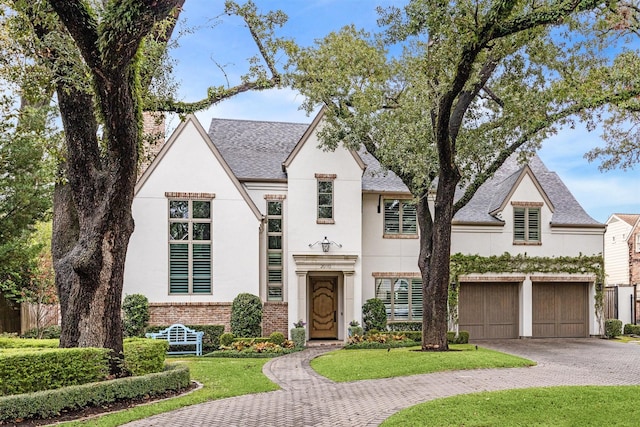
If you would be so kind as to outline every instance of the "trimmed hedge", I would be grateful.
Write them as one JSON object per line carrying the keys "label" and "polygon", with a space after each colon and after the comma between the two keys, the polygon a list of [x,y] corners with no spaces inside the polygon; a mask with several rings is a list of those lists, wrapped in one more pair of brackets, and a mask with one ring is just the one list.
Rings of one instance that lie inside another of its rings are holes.
{"label": "trimmed hedge", "polygon": [[25,339],[13,337],[14,338],[4,337],[0,337],[0,348],[59,348],[59,339]]}
{"label": "trimmed hedge", "polygon": [[55,416],[64,410],[75,410],[90,406],[98,406],[119,400],[158,395],[167,391],[175,391],[187,388],[190,382],[189,369],[185,364],[169,365],[165,371],[137,377],[130,377],[51,390],[41,391],[33,393],[0,397],[0,422],[11,422],[18,419],[43,418]]}
{"label": "trimmed hedge", "polygon": [[144,375],[157,372],[161,372],[164,368],[165,358],[166,353],[169,346],[167,341],[163,340],[146,339],[138,338],[131,338],[125,340],[123,344],[124,358],[124,368],[134,376]]}
{"label": "trimmed hedge", "polygon": [[622,321],[618,319],[605,319],[605,338],[614,338],[618,336],[622,335]]}
{"label": "trimmed hedge", "polygon": [[58,388],[104,380],[108,373],[109,350],[93,348],[68,348],[63,349],[45,349],[37,352],[31,351],[17,353],[13,352],[0,355],[0,395],[18,394]]}
{"label": "trimmed hedge", "polygon": [[406,322],[395,322],[387,324],[387,329],[394,332],[399,331],[403,332],[410,331],[422,331],[422,322],[412,322],[408,321]]}
{"label": "trimmed hedge", "polygon": [[[42,339],[59,339],[61,332],[61,327],[58,325],[52,325],[41,329],[41,333]],[[34,328],[26,332],[20,337],[25,338],[38,338],[38,329]]]}
{"label": "trimmed hedge", "polygon": [[[414,341],[419,344],[422,340],[422,331],[412,331],[414,330],[403,331],[397,330],[399,331],[387,332],[379,332],[379,334],[394,335],[404,335],[408,339]],[[458,338],[456,341],[455,336],[455,332],[451,332],[447,332],[447,339],[449,343],[458,344],[464,344],[468,343],[469,339],[469,331],[459,331]]]}
{"label": "trimmed hedge", "polygon": [[[188,328],[204,332],[203,339],[203,353],[214,351],[220,349],[220,337],[224,332],[224,325],[184,325]],[[152,333],[160,331],[169,327],[170,325],[164,326],[151,326],[146,329],[146,332]],[[193,346],[189,346],[189,349],[193,349]]]}
{"label": "trimmed hedge", "polygon": [[624,334],[627,335],[640,335],[640,325],[629,324],[625,324],[624,327]]}
{"label": "trimmed hedge", "polygon": [[376,341],[366,341],[355,343],[350,343],[342,348],[346,350],[365,349],[384,349],[419,346],[419,343],[412,340],[405,340],[403,341],[389,341],[385,343],[381,343]]}
{"label": "trimmed hedge", "polygon": [[449,331],[451,332],[447,332],[447,339],[449,343],[458,344],[467,344],[469,341],[469,332],[467,331],[459,331],[457,339],[456,340],[455,333],[456,332]]}
{"label": "trimmed hedge", "polygon": [[262,335],[262,331],[263,305],[259,297],[255,295],[247,293],[239,293],[232,302],[230,324],[232,333],[238,337],[258,337]]}

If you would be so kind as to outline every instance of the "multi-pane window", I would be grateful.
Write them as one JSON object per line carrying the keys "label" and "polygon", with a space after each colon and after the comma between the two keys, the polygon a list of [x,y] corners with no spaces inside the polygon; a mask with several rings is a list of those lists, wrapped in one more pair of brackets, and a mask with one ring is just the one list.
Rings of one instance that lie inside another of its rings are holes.
{"label": "multi-pane window", "polygon": [[420,278],[376,278],[375,282],[376,290],[376,298],[382,300],[385,306],[388,321],[409,321],[422,319],[422,282]]}
{"label": "multi-pane window", "polygon": [[417,217],[416,206],[411,200],[393,199],[384,200],[384,235],[397,235],[399,234],[412,235],[417,234]]}
{"label": "multi-pane window", "polygon": [[169,294],[204,294],[211,293],[212,281],[211,200],[169,200]]}
{"label": "multi-pane window", "polygon": [[514,207],[514,242],[523,243],[539,243],[541,240],[541,231],[540,227],[541,211],[540,207]]}
{"label": "multi-pane window", "polygon": [[283,226],[282,201],[278,200],[268,200],[267,203],[267,294],[267,300],[272,301],[283,301],[283,251],[282,247],[283,235]]}
{"label": "multi-pane window", "polygon": [[318,198],[317,202],[318,210],[318,220],[331,220],[334,218],[333,207],[333,180],[327,180],[319,179],[317,182],[317,194]]}
{"label": "multi-pane window", "polygon": [[636,252],[640,252],[640,233],[639,233],[635,235],[635,246]]}

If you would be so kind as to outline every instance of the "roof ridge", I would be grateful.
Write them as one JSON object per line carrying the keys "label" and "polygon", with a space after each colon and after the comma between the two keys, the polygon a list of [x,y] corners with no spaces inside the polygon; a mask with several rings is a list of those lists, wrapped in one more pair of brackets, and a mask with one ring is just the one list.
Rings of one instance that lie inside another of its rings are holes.
{"label": "roof ridge", "polygon": [[302,125],[309,126],[310,123],[298,122],[275,121],[269,120],[264,120],[242,119],[238,119],[220,118],[212,117],[212,123],[214,120],[221,121],[229,121],[240,122],[263,123],[281,124],[294,125]]}

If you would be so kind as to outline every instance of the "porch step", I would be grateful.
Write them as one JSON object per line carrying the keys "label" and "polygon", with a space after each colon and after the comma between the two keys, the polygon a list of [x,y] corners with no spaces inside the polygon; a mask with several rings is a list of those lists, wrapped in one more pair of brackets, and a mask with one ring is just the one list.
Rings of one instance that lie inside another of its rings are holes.
{"label": "porch step", "polygon": [[329,346],[340,347],[344,346],[344,342],[340,340],[311,340],[306,343],[307,348],[316,347]]}

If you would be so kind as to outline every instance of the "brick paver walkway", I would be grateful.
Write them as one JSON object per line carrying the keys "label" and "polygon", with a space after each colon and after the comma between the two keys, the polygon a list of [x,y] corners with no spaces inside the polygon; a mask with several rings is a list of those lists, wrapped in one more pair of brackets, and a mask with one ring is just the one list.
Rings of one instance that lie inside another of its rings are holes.
{"label": "brick paver walkway", "polygon": [[598,339],[565,339],[545,340],[531,339],[479,342],[479,345],[523,356],[538,362],[538,366],[527,368],[489,369],[444,372],[388,379],[358,381],[349,383],[335,383],[316,374],[309,366],[309,361],[330,348],[315,348],[273,359],[265,365],[263,371],[272,380],[280,385],[282,390],[218,400],[188,407],[128,424],[130,426],[296,426],[376,426],[395,412],[415,404],[442,397],[476,392],[542,386],[571,385],[640,385],[640,344],[624,344]]}

